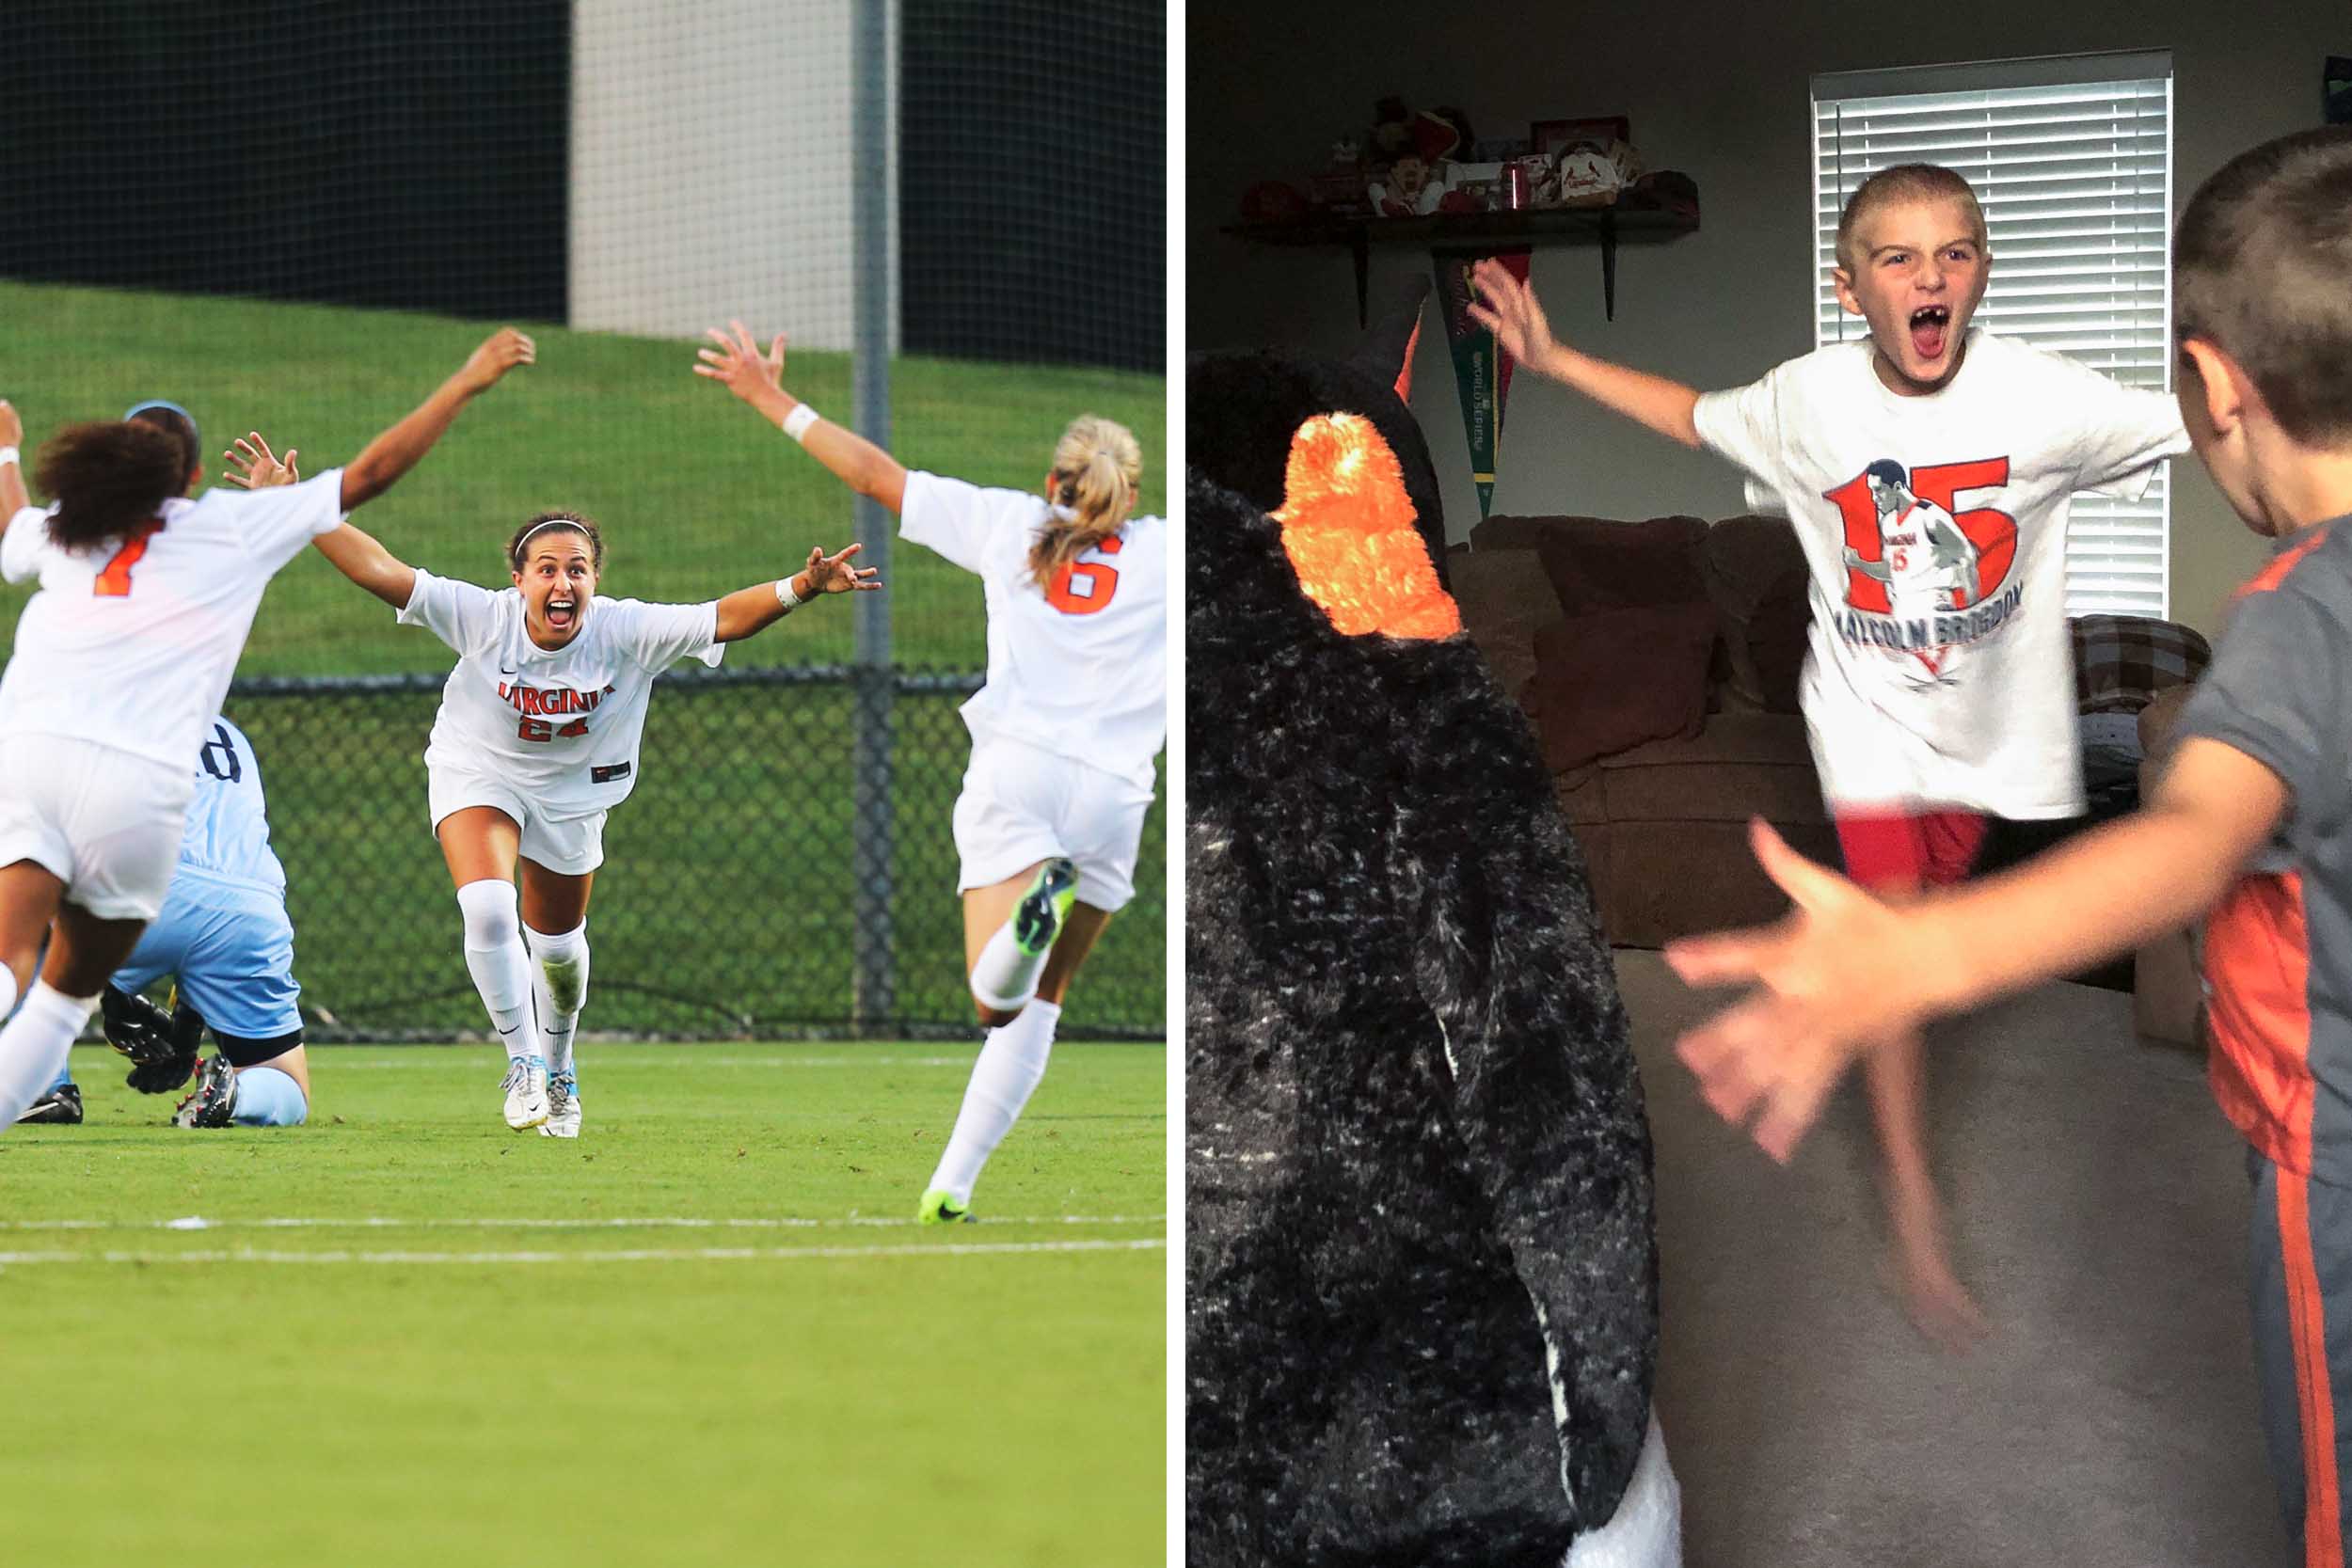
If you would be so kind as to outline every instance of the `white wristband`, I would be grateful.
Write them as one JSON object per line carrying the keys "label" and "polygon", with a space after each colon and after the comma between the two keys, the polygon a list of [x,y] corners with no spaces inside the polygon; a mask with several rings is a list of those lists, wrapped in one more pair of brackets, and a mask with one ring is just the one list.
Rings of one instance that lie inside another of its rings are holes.
{"label": "white wristband", "polygon": [[787,612],[805,602],[792,588],[795,574],[775,583],[776,597]]}
{"label": "white wristband", "polygon": [[797,442],[803,442],[806,431],[818,420],[819,416],[807,403],[801,403],[787,415],[782,425],[783,433]]}
{"label": "white wristband", "polygon": [[15,445],[0,446],[0,465],[16,465],[21,467],[20,451]]}

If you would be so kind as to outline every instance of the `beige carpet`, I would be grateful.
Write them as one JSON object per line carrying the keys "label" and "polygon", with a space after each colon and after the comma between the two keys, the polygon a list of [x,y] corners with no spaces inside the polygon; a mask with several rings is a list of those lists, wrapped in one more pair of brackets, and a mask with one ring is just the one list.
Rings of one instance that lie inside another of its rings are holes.
{"label": "beige carpet", "polygon": [[1663,1300],[1660,1409],[1683,1492],[1690,1568],[2063,1564],[2070,1568],[2194,1568],[2290,1561],[2259,1429],[2245,1296],[2246,1193],[2242,1146],[2210,1103],[2198,1058],[2135,1039],[2125,995],[2055,985],[1931,1035],[1930,1108],[1963,1275],[1995,1324],[1989,1341],[1960,1357],[1921,1341],[1880,1282],[1881,1229],[1868,1164],[1867,1113],[1851,1085],[1786,1171],[1706,1111],[1670,1046],[1676,1032],[1714,1006],[1682,988],[1654,953],[1623,951],[1617,958],[1656,1134]]}

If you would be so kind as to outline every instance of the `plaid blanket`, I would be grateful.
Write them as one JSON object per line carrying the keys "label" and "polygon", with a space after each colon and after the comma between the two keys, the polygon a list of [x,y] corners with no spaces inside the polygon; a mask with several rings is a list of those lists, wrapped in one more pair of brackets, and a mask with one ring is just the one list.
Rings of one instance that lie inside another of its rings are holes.
{"label": "plaid blanket", "polygon": [[2138,713],[2164,689],[2194,682],[2211,660],[2211,646],[2201,634],[2176,622],[2103,613],[2076,616],[2070,621],[2079,712]]}

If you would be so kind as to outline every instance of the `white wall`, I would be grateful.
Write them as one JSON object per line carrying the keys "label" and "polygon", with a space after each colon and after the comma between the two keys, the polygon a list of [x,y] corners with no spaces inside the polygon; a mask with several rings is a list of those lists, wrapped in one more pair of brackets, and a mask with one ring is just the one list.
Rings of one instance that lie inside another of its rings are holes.
{"label": "white wall", "polygon": [[[1604,321],[1597,248],[1538,248],[1532,273],[1561,336],[1594,352],[1706,388],[1740,384],[1812,345],[1808,78],[1817,71],[2136,48],[2170,48],[2175,61],[2175,206],[2229,156],[2265,138],[2318,123],[2323,56],[2352,54],[2352,14],[2340,0],[1961,0],[1921,11],[1844,0],[1798,6],[1690,0],[1678,4],[1527,6],[1471,0],[1446,7],[1370,0],[1339,13],[1303,0],[1261,0],[1248,7],[1189,8],[1187,347],[1279,343],[1343,349],[1356,335],[1352,271],[1343,252],[1262,249],[1220,233],[1250,182],[1310,171],[1336,136],[1366,128],[1375,98],[1398,91],[1416,108],[1458,103],[1481,135],[1522,135],[1529,119],[1626,113],[1649,165],[1689,171],[1702,190],[1703,231],[1665,245],[1620,249],[1616,321]],[[1737,474],[1726,465],[1625,426],[1550,383],[1514,378],[1494,510],[1641,517],[1678,512],[1714,517],[1743,511]],[[2192,461],[2174,465],[2172,614],[2210,632],[2229,594],[2264,555]],[[1437,463],[1453,533],[1463,536],[1478,518],[1453,377],[1438,339],[1425,330],[1413,401]],[[1430,265],[1426,252],[1401,246],[1373,251],[1373,301]]]}
{"label": "white wall", "polygon": [[[783,329],[803,346],[843,351],[852,346],[851,8],[848,0],[579,0],[575,12],[570,245],[570,325],[680,338],[738,316],[764,336]],[[896,126],[896,7],[892,8],[891,125]],[[892,254],[896,249],[896,173],[889,196]],[[895,351],[898,316],[894,267],[890,320]]]}

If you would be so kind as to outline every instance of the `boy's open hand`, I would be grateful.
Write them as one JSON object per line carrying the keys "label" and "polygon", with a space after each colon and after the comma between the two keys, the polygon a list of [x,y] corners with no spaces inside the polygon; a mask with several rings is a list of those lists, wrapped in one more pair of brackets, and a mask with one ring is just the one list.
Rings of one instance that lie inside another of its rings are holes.
{"label": "boy's open hand", "polygon": [[278,458],[260,433],[253,432],[236,441],[233,448],[223,454],[230,466],[224,476],[228,481],[248,489],[255,489],[300,483],[296,466],[297,449],[290,449],[282,459]]}
{"label": "boy's open hand", "polygon": [[1850,881],[1797,854],[1760,818],[1751,822],[1751,843],[1761,865],[1797,905],[1788,916],[1772,926],[1671,942],[1664,956],[1683,980],[1695,986],[1754,981],[1762,988],[1738,1005],[1679,1037],[1677,1052],[1698,1077],[1703,1096],[1716,1112],[1737,1126],[1760,1110],[1753,1135],[1765,1151],[1784,1164],[1820,1114],[1831,1089],[1863,1052],[1922,1020],[1930,1009],[1914,977],[1935,973],[1948,958],[1918,931],[1915,918],[1883,904]]}
{"label": "boy's open hand", "polygon": [[1515,359],[1541,371],[1542,361],[1560,346],[1531,286],[1520,281],[1496,259],[1486,257],[1473,266],[1472,281],[1485,303],[1473,299],[1469,306],[1469,315],[1494,334],[1499,344]]}
{"label": "boy's open hand", "polygon": [[535,344],[531,338],[516,329],[508,327],[501,329],[484,341],[468,359],[458,374],[469,394],[476,394],[488,389],[517,365],[529,365],[535,362]]}

